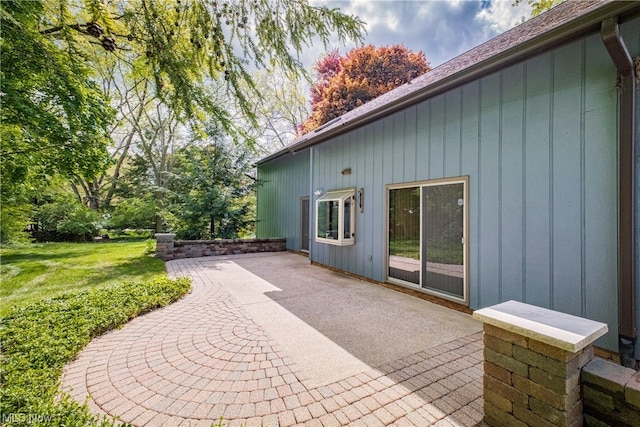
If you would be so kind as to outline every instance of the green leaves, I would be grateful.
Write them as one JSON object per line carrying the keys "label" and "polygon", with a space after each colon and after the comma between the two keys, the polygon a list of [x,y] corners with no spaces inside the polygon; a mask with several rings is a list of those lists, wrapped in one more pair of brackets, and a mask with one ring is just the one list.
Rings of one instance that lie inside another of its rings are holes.
{"label": "green leaves", "polygon": [[107,127],[114,115],[104,94],[89,78],[91,71],[82,57],[73,49],[61,49],[59,44],[39,32],[39,23],[45,11],[43,3],[38,1],[28,2],[12,1],[1,3],[1,15],[2,37],[0,44],[3,64],[0,83],[2,106],[0,113],[0,130],[3,184],[2,195],[6,196],[24,190],[19,184],[58,174],[69,176],[76,174],[92,176],[106,167],[107,147],[110,139]]}
{"label": "green leaves", "polygon": [[155,202],[146,198],[129,198],[120,202],[111,215],[107,225],[109,229],[122,230],[127,229],[150,230],[155,226],[156,206]]}
{"label": "green leaves", "polygon": [[171,194],[167,206],[169,224],[180,238],[192,239],[211,238],[237,238],[247,233],[247,229],[252,227],[255,216],[253,209],[253,199],[250,195],[255,182],[248,173],[251,167],[243,152],[232,154],[228,147],[219,142],[202,145],[193,145],[185,147],[176,153],[176,161],[174,170],[175,178],[171,186]]}
{"label": "green leaves", "polygon": [[99,234],[101,216],[96,212],[89,209],[83,204],[78,201],[68,197],[44,204],[38,207],[35,213],[34,218],[37,222],[39,226],[38,232],[33,236],[42,241],[58,241],[62,240],[73,241],[91,241],[93,237]]}
{"label": "green leaves", "polygon": [[[123,26],[129,34],[117,38],[118,47],[130,50],[136,75],[144,75],[153,80],[159,97],[178,113],[190,119],[195,118],[201,112],[209,113],[228,133],[233,129],[228,106],[218,104],[207,95],[205,88],[207,80],[214,80],[224,84],[231,101],[246,117],[255,118],[249,97],[260,96],[248,71],[248,67],[259,68],[272,66],[290,71],[298,75],[306,74],[297,56],[314,41],[326,44],[336,35],[340,41],[360,40],[364,25],[359,19],[343,14],[339,10],[311,6],[307,1],[291,0],[264,0],[216,1],[196,0],[188,2],[133,0],[121,2]],[[138,60],[141,55],[145,61]]]}
{"label": "green leaves", "polygon": [[[115,161],[117,178],[128,150],[155,129],[139,127],[142,114],[155,107],[174,120],[174,126],[193,129],[212,122],[236,143],[252,145],[247,128],[257,125],[255,105],[262,97],[250,74],[255,68],[268,67],[282,68],[294,78],[306,74],[297,56],[313,41],[327,44],[336,37],[341,41],[360,40],[364,25],[358,18],[346,15],[336,9],[312,6],[307,0],[118,0],[106,2],[99,0],[70,1],[65,0],[0,1],[2,67],[0,71],[0,173],[2,177],[0,196],[3,206],[18,206],[29,202],[39,187],[58,177],[94,182]],[[122,112],[117,118],[130,127],[124,131],[132,136],[111,152],[122,150],[122,155],[111,160],[108,150],[124,127],[114,124],[115,112],[111,104]],[[116,186],[112,186],[105,201],[109,204]],[[95,192],[90,192],[90,203],[97,201]]]}
{"label": "green leaves", "polygon": [[513,6],[517,6],[520,2],[525,2],[532,7],[532,11],[531,16],[534,17],[539,15],[544,12],[561,3],[566,0],[514,0]]}

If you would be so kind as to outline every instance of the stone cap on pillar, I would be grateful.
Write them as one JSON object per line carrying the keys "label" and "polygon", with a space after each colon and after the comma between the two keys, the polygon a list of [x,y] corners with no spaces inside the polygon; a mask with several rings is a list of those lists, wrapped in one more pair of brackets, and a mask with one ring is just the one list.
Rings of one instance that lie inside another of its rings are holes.
{"label": "stone cap on pillar", "polygon": [[176,235],[175,233],[155,233],[156,240],[169,241],[175,240],[174,239]]}
{"label": "stone cap on pillar", "polygon": [[486,323],[573,353],[577,352],[594,342],[598,338],[604,335],[608,330],[607,324],[519,302],[513,300],[475,311],[473,317]]}

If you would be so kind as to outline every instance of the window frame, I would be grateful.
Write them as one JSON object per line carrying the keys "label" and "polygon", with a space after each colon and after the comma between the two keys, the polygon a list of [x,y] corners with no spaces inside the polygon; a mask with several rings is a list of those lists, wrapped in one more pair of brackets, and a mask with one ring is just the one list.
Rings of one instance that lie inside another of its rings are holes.
{"label": "window frame", "polygon": [[[470,251],[470,199],[469,178],[468,174],[460,176],[385,185],[385,240],[384,244],[385,250],[385,281],[394,284],[416,290],[420,292],[428,294],[469,306],[470,281],[469,277],[470,273],[469,267]],[[423,188],[458,183],[463,185],[463,198],[464,202],[463,221],[463,296],[459,297],[455,295],[435,290],[427,287],[423,287],[423,276],[424,272],[422,266],[424,254],[422,241],[424,230],[424,212],[422,212],[423,204]],[[389,276],[389,249],[390,244],[389,237],[389,198],[390,190],[408,188],[413,187],[420,187],[420,207],[421,211],[420,228],[420,278],[418,284]]]}
{"label": "window frame", "polygon": [[[315,212],[314,241],[318,243],[323,243],[338,246],[347,246],[355,244],[355,213],[356,209],[355,188],[346,188],[348,189],[333,190],[329,191],[321,197],[316,200],[315,207]],[[339,202],[338,211],[337,238],[319,237],[319,231],[320,207],[321,203],[332,202]],[[350,201],[349,216],[349,222],[345,224],[345,206]],[[349,237],[345,237],[345,225],[349,226]]]}

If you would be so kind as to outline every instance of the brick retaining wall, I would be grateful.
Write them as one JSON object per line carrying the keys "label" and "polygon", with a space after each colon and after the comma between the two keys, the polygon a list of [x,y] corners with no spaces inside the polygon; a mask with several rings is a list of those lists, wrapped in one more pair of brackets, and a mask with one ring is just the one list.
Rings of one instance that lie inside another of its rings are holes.
{"label": "brick retaining wall", "polygon": [[543,426],[560,425],[565,426],[582,425],[582,403],[580,399],[580,369],[593,358],[593,347],[589,346],[576,353],[565,351],[535,340],[486,324],[484,328],[485,357],[484,372],[485,422],[491,426],[514,425]]}
{"label": "brick retaining wall", "polygon": [[584,411],[584,425],[589,426],[640,426],[640,372],[602,359],[596,358],[583,368],[581,375]]}
{"label": "brick retaining wall", "polygon": [[248,253],[269,252],[286,251],[286,238],[256,239],[234,239],[212,240],[182,240],[174,241],[175,234],[164,233],[160,233],[156,235],[156,257],[165,260],[200,257],[205,256],[226,255]]}

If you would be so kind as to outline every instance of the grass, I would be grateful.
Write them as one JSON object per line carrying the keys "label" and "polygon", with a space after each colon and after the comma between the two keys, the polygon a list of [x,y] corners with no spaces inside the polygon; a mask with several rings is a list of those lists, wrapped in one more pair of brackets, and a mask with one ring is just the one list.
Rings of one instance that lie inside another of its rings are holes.
{"label": "grass", "polygon": [[406,240],[404,241],[398,240],[396,241],[391,241],[389,244],[389,249],[390,255],[393,255],[405,257],[418,260],[420,259],[420,242],[415,240]]}
{"label": "grass", "polygon": [[2,272],[2,312],[0,318],[0,341],[2,348],[0,355],[0,425],[95,426],[113,425],[111,421],[97,418],[90,414],[87,406],[80,405],[68,396],[60,394],[59,383],[63,368],[95,337],[107,331],[121,326],[133,318],[156,308],[165,306],[183,296],[190,289],[190,281],[186,279],[169,280],[166,276],[163,262],[145,254],[149,248],[147,242],[112,243],[104,243],[32,245],[20,248],[1,248],[0,253]]}
{"label": "grass", "polygon": [[144,281],[165,276],[164,262],[146,254],[149,244],[144,241],[127,242],[83,243],[59,243],[37,244],[21,247],[0,249],[0,275],[1,279],[0,294],[0,316],[6,315],[12,306],[18,306],[58,295],[64,292],[91,289],[129,281]]}
{"label": "grass", "polygon": [[[462,265],[463,261],[463,254],[459,245],[451,245],[435,242],[427,246],[427,258],[429,262],[448,264]],[[393,241],[389,243],[389,249],[390,255],[400,256],[418,260],[420,259],[420,240],[406,240],[404,241]]]}

